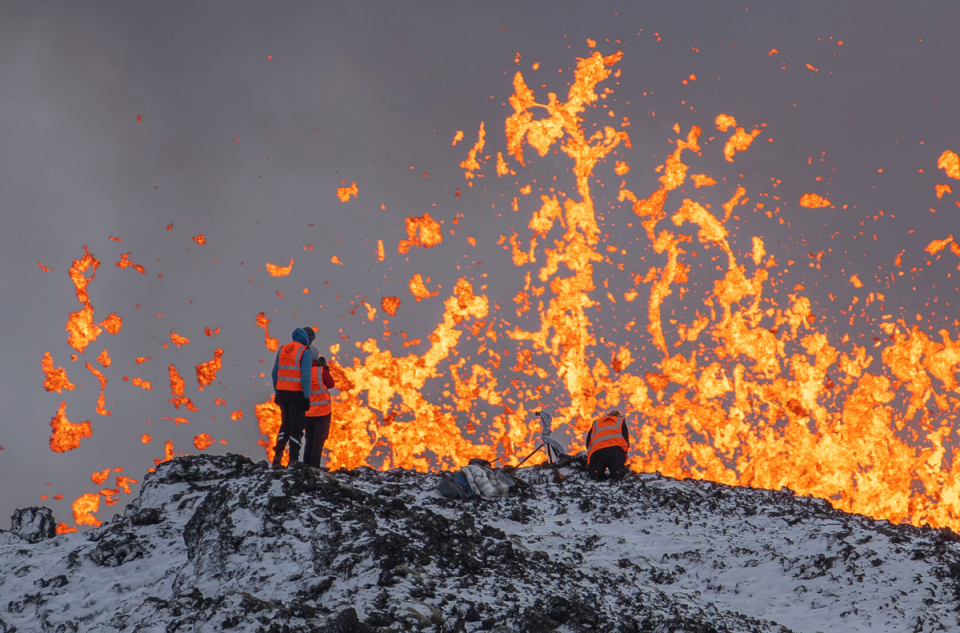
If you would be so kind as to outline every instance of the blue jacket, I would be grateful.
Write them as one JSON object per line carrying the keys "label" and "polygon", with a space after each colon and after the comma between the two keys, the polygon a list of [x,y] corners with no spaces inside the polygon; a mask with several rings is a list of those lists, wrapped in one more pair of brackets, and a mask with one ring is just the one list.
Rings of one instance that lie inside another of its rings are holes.
{"label": "blue jacket", "polygon": [[[304,397],[310,399],[311,387],[312,355],[309,349],[309,341],[307,333],[301,328],[296,328],[292,334],[292,340],[300,343],[308,347],[304,352],[300,363],[301,383]],[[272,372],[273,385],[275,394],[277,391],[278,366],[280,350],[278,350]]]}

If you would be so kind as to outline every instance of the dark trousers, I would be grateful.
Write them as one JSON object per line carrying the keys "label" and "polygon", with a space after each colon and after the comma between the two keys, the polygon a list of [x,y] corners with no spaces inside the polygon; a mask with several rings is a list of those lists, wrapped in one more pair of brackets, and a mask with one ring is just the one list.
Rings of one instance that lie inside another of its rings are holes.
{"label": "dark trousers", "polygon": [[311,466],[320,468],[324,444],[329,435],[331,419],[331,414],[317,416],[305,416],[304,421],[305,431],[304,462]]}
{"label": "dark trousers", "polygon": [[606,472],[609,468],[609,478],[617,480],[622,480],[628,471],[626,464],[626,451],[617,446],[610,446],[597,450],[592,454],[588,463],[588,472],[590,478],[598,481],[602,481],[608,478]]}
{"label": "dark trousers", "polygon": [[289,464],[298,461],[301,447],[301,439],[303,432],[303,421],[304,415],[309,405],[309,400],[303,396],[302,391],[295,391],[279,390],[275,397],[275,402],[281,410],[281,425],[278,432],[273,461],[273,466],[280,466],[284,450],[289,442],[290,453]]}

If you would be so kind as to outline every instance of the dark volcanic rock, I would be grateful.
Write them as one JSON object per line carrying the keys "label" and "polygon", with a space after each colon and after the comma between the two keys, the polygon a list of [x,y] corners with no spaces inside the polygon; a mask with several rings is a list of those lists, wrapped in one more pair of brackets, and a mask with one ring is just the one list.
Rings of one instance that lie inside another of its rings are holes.
{"label": "dark volcanic rock", "polygon": [[56,536],[56,523],[52,511],[46,507],[30,507],[22,509],[16,509],[11,519],[11,532],[29,543],[36,543]]}
{"label": "dark volcanic rock", "polygon": [[[510,497],[456,501],[438,497],[434,475],[397,470],[380,473],[367,468],[329,473],[300,465],[282,470],[264,469],[242,456],[176,458],[146,477],[139,497],[118,518],[84,534],[68,534],[43,543],[0,535],[0,633],[16,630],[230,631],[357,633],[455,632],[546,633],[787,632],[791,630],[950,630],[959,627],[960,553],[954,532],[893,525],[839,512],[820,500],[795,496],[792,492],[742,489],[712,483],[633,474],[619,484],[587,482],[579,459],[564,460],[562,468],[536,467],[512,473],[521,482]],[[54,524],[42,513],[21,514],[21,526]],[[51,531],[21,528],[17,536]]]}

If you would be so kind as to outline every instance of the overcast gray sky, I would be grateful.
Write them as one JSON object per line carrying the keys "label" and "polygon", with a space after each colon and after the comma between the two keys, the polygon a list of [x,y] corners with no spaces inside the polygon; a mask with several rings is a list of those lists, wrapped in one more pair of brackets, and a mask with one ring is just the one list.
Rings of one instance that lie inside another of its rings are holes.
{"label": "overcast gray sky", "polygon": [[[488,155],[504,150],[503,125],[514,72],[563,95],[577,57],[589,56],[588,37],[603,54],[624,51],[615,108],[632,122],[629,188],[643,196],[653,190],[674,126],[700,125],[711,137],[714,117],[723,111],[748,127],[768,123],[756,145],[730,165],[714,158],[706,168],[715,177],[783,196],[789,226],[770,221],[761,227],[771,253],[777,240],[798,255],[834,247],[822,266],[845,273],[806,279],[810,297],[826,305],[830,291],[849,300],[851,270],[888,296],[888,311],[911,313],[938,294],[949,300],[957,286],[948,257],[913,283],[887,288],[884,268],[904,248],[904,269],[922,265],[925,244],[956,231],[956,195],[935,199],[934,183],[949,182],[935,164],[943,149],[960,150],[956,72],[960,5],[932,2],[700,2],[408,2],[402,3],[68,2],[0,2],[0,255],[3,259],[0,353],[0,516],[59,493],[63,501],[46,500],[59,520],[70,521],[70,501],[96,489],[89,474],[110,466],[139,481],[170,438],[178,451],[195,452],[190,439],[201,431],[229,441],[208,450],[262,456],[253,405],[268,399],[271,390],[257,374],[273,364],[254,316],[264,311],[282,344],[297,325],[319,325],[321,348],[340,342],[340,329],[354,342],[383,331],[348,311],[356,294],[378,307],[381,296],[398,295],[404,303],[389,329],[427,339],[458,276],[488,274],[490,300],[509,305],[524,276],[494,242],[515,227],[526,241],[528,215],[507,211],[517,188],[491,174],[469,190],[459,165],[485,121]],[[67,271],[86,245],[102,264],[89,290],[97,321],[114,311],[125,320],[120,335],[103,334],[73,363],[63,324],[78,305]],[[427,212],[446,223],[463,213],[457,233],[432,249],[397,255],[405,218]],[[51,453],[49,422],[63,399],[71,422],[90,420],[94,435],[68,454]],[[187,426],[160,419],[185,414],[169,406],[168,363],[176,364],[199,411]],[[44,392],[40,362],[46,349],[80,389],[64,394]],[[105,373],[108,417],[95,414],[98,382],[84,367],[106,347],[114,362]],[[192,368],[225,349],[219,383],[199,393]],[[414,272],[444,286],[439,296],[415,304],[406,284]],[[569,165],[557,157],[520,172],[520,179],[567,173]],[[806,190],[828,196],[838,208],[814,212],[795,205]],[[597,196],[613,201],[619,180],[610,164],[596,175],[610,185]],[[359,196],[344,205],[334,195],[343,178],[359,186]],[[291,276],[271,279],[263,264],[284,264],[296,259]],[[744,225],[735,240],[746,253],[756,229]],[[147,274],[113,265],[126,252]],[[163,349],[172,328],[192,343]],[[121,377],[150,379],[154,392],[142,392]],[[627,206],[607,213],[607,224],[633,217]],[[934,331],[953,322],[951,309],[937,312]],[[376,240],[383,239],[388,256],[381,264],[376,257]],[[129,500],[122,494],[118,505],[97,514],[103,520]],[[243,420],[232,423],[228,412],[243,408]],[[464,130],[464,142],[450,146],[456,130]],[[208,339],[203,328],[222,328]]]}

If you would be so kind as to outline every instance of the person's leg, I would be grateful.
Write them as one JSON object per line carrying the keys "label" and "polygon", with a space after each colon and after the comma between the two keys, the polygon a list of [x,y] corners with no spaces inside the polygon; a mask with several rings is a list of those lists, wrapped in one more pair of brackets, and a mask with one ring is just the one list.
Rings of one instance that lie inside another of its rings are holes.
{"label": "person's leg", "polygon": [[598,451],[591,456],[588,465],[588,475],[591,480],[601,481],[604,479],[606,467],[601,455]]}
{"label": "person's leg", "polygon": [[293,402],[290,406],[292,418],[290,436],[290,454],[289,465],[299,460],[304,428],[305,413],[309,406],[309,399],[301,398],[293,398]]}
{"label": "person's leg", "polygon": [[292,413],[289,406],[289,401],[283,392],[279,392],[275,398],[275,402],[279,408],[281,413],[281,425],[276,440],[274,450],[273,467],[280,467],[284,450],[288,442],[291,431],[290,424],[291,426]]}
{"label": "person's leg", "polygon": [[331,414],[324,415],[314,418],[315,428],[314,442],[311,454],[311,465],[319,468],[321,464],[324,445],[329,435],[331,420]]}
{"label": "person's leg", "polygon": [[626,451],[623,450],[616,447],[617,451],[612,451],[610,458],[609,465],[611,477],[616,480],[622,480],[629,470],[626,465]]}
{"label": "person's leg", "polygon": [[317,466],[313,461],[314,445],[316,440],[317,416],[305,416],[304,421],[305,438],[304,445],[304,456],[303,461],[310,466]]}

